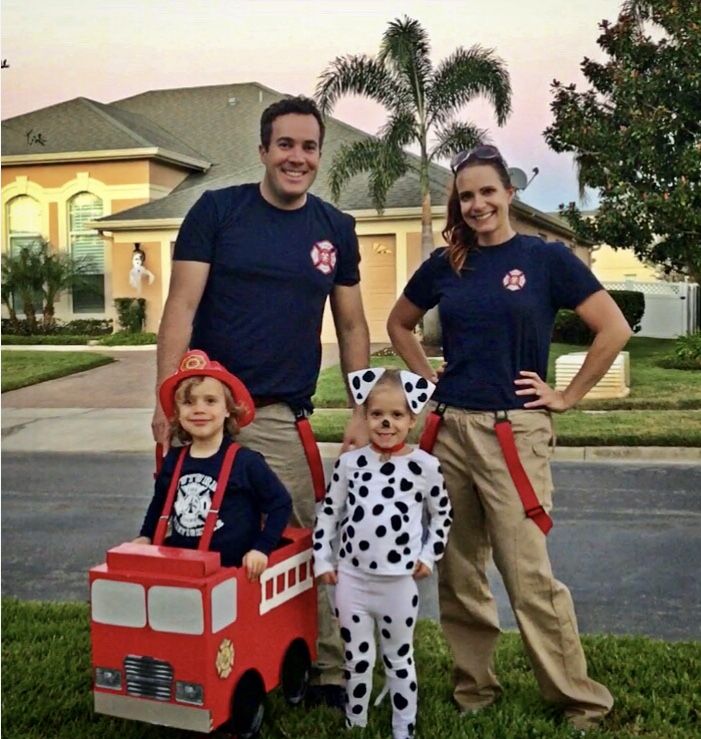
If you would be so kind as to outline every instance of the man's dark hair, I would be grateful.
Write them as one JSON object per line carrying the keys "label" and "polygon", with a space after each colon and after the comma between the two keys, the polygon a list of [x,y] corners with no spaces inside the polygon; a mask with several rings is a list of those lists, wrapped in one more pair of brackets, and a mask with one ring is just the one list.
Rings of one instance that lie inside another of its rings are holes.
{"label": "man's dark hair", "polygon": [[270,105],[263,111],[260,122],[260,134],[261,144],[266,151],[270,148],[273,121],[278,117],[289,114],[312,115],[316,118],[320,128],[319,149],[322,149],[325,131],[325,125],[321,114],[315,102],[310,98],[302,96],[285,98]]}

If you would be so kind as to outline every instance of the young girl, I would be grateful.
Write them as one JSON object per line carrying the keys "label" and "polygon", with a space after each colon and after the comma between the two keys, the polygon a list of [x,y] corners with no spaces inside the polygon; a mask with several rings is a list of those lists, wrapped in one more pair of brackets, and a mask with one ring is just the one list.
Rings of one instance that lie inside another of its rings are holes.
{"label": "young girl", "polygon": [[[420,450],[412,450],[404,441],[435,386],[411,372],[380,369],[359,370],[348,375],[356,404],[364,404],[370,445],[340,455],[324,500],[320,503],[314,535],[314,562],[316,575],[326,584],[336,584],[336,605],[346,652],[346,726],[366,726],[375,654],[374,628],[377,624],[393,709],[393,739],[406,739],[413,736],[416,722],[417,686],[413,654],[413,632],[418,610],[418,594],[415,580],[430,575],[434,562],[442,557],[451,521],[451,508],[437,459]],[[432,516],[425,536],[422,525],[424,503]]]}
{"label": "young girl", "polygon": [[[170,450],[156,479],[154,495],[145,517],[137,543],[151,543],[180,455],[184,455],[177,482],[177,491],[168,525],[165,544],[173,547],[196,548],[203,531],[225,455],[239,429],[253,420],[255,407],[247,389],[239,379],[201,351],[190,351],[184,357],[178,370],[164,381],[159,391],[161,405],[172,422],[173,434],[188,446]],[[257,579],[267,566],[268,554],[277,544],[291,514],[291,500],[287,491],[259,453],[241,447],[235,457],[211,542],[211,550],[220,552],[223,566],[245,566],[250,580]],[[264,514],[265,522],[261,528],[261,519]]]}

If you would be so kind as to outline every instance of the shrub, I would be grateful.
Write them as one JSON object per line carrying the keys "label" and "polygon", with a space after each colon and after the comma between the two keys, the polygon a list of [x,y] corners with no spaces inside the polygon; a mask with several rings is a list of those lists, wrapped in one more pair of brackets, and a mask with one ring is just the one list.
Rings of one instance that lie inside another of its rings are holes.
{"label": "shrub", "polygon": [[676,339],[672,354],[659,360],[657,364],[661,367],[670,369],[691,370],[701,370],[701,332],[697,332],[686,336],[681,336]]}
{"label": "shrub", "polygon": [[[557,313],[553,330],[552,340],[556,342],[580,345],[587,345],[591,343],[594,335],[574,311],[563,309]],[[640,331],[640,323],[644,312],[645,302],[643,293],[638,291],[612,290],[609,293],[621,310],[632,330],[636,333]]]}
{"label": "shrub", "polygon": [[115,298],[114,303],[117,311],[119,327],[123,330],[132,333],[137,333],[142,331],[146,320],[146,302],[144,298]]}
{"label": "shrub", "polygon": [[640,332],[641,322],[645,309],[645,298],[644,293],[638,291],[626,290],[610,290],[609,293],[614,300],[618,305],[634,333]]}
{"label": "shrub", "polygon": [[85,334],[79,335],[70,335],[66,334],[54,335],[39,335],[35,334],[27,336],[23,335],[3,335],[2,340],[3,345],[85,345],[91,337]]}
{"label": "shrub", "polygon": [[138,332],[120,331],[103,338],[99,341],[101,345],[112,346],[144,345],[157,343],[157,337],[155,333],[142,331]]}
{"label": "shrub", "polygon": [[77,319],[67,322],[56,320],[51,326],[45,326],[38,324],[36,330],[32,333],[29,323],[26,319],[19,319],[14,326],[10,320],[2,318],[2,337],[17,336],[87,336],[91,337],[111,334],[113,330],[113,321],[109,319]]}

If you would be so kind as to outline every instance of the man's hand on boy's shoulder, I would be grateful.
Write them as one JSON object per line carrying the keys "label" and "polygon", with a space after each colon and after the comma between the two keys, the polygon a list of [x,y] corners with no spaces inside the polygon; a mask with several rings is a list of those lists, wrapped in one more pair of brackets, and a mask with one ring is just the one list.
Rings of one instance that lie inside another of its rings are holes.
{"label": "man's hand on boy's shoulder", "polygon": [[350,450],[360,448],[368,444],[368,435],[367,424],[364,413],[362,408],[356,407],[345,429],[341,453]]}
{"label": "man's hand on boy's shoulder", "polygon": [[253,581],[257,580],[266,568],[268,561],[268,556],[258,550],[252,549],[245,554],[242,561],[242,565],[246,568],[249,581]]}

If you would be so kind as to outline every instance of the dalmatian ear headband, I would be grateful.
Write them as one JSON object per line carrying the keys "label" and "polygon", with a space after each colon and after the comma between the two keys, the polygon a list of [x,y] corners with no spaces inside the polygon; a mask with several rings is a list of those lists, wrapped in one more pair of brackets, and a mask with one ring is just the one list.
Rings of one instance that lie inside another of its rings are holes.
{"label": "dalmatian ear headband", "polygon": [[[406,370],[400,370],[400,376],[402,385],[409,407],[414,414],[420,413],[432,395],[436,387],[435,384],[416,374]],[[385,368],[368,368],[348,373],[348,379],[355,403],[359,405],[363,404],[376,383],[385,372]]]}

